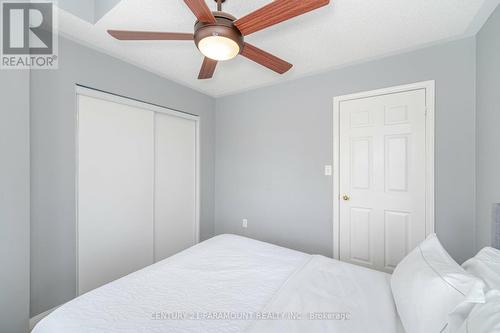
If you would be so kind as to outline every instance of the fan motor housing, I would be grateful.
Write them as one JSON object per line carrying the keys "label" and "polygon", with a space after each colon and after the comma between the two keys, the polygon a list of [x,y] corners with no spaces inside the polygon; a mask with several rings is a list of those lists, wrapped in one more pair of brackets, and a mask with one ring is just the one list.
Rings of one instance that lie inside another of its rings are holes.
{"label": "fan motor housing", "polygon": [[194,31],[194,41],[197,47],[200,41],[206,37],[215,36],[219,36],[228,38],[232,40],[238,44],[241,53],[244,43],[244,38],[240,31],[236,27],[233,22],[237,19],[235,17],[229,14],[224,12],[217,11],[212,13],[215,16],[217,23],[204,23],[196,20]]}

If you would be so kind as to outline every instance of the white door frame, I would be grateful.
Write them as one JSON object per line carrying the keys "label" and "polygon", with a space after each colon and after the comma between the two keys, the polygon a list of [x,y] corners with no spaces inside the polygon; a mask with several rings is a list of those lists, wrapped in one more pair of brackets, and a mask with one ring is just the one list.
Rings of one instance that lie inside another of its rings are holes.
{"label": "white door frame", "polygon": [[[78,109],[79,105],[78,98],[80,95],[99,99],[107,101],[131,106],[146,110],[191,120],[195,121],[196,126],[196,137],[195,141],[196,145],[195,186],[195,244],[200,242],[200,178],[200,117],[195,115],[166,107],[145,102],[126,97],[103,91],[78,85],[75,85],[75,149],[75,159],[76,163],[75,178],[75,190],[76,214],[75,218],[76,224],[76,262],[78,263],[78,200],[78,158],[79,154],[78,149],[79,144],[78,141],[79,132],[78,128]],[[76,266],[76,280],[77,292],[79,287],[78,274],[78,264]],[[153,250],[153,263],[155,259],[155,255]],[[154,210],[154,206],[151,208]]]}
{"label": "white door frame", "polygon": [[340,259],[340,157],[340,102],[351,100],[416,90],[424,89],[426,98],[426,122],[425,126],[426,148],[426,205],[425,209],[426,223],[425,222],[426,235],[434,233],[435,227],[434,200],[435,195],[434,190],[434,162],[435,110],[435,82],[433,80],[375,90],[357,93],[334,97],[333,102],[333,175],[333,242],[333,258]]}

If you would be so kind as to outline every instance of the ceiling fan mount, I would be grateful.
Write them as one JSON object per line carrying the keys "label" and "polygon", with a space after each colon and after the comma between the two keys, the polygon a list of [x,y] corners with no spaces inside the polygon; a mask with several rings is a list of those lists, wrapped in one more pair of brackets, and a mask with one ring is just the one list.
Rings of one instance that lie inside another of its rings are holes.
{"label": "ceiling fan mount", "polygon": [[199,74],[198,79],[207,79],[212,78],[218,61],[225,61],[241,55],[280,74],[287,72],[293,65],[244,41],[244,37],[250,34],[324,6],[328,5],[330,0],[275,0],[269,4],[243,17],[238,19],[228,13],[222,11],[222,4],[226,0],[214,0],[217,4],[217,11],[211,11],[204,0],[183,0],[197,18],[194,28],[194,33],[182,33],[139,31],[108,30],[109,34],[119,40],[193,40],[200,51],[205,57]]}

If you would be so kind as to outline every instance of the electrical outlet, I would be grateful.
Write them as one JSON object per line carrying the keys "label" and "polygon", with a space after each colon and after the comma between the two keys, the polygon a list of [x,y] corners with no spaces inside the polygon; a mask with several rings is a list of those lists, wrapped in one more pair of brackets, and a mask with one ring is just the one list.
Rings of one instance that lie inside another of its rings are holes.
{"label": "electrical outlet", "polygon": [[242,222],[242,227],[246,229],[248,226],[248,221],[247,219],[243,219]]}

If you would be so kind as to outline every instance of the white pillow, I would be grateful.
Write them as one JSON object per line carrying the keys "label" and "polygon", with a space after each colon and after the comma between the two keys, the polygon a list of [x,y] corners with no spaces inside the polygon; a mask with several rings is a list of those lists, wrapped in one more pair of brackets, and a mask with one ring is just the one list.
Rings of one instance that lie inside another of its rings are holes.
{"label": "white pillow", "polygon": [[496,289],[500,290],[500,250],[489,247],[484,248],[474,257],[465,262],[462,266],[464,269],[473,275],[482,279],[486,284],[489,289]]}
{"label": "white pillow", "polygon": [[482,304],[476,304],[465,321],[457,332],[460,333],[485,333],[500,332],[500,290],[490,290],[486,295],[486,302]]}
{"label": "white pillow", "polygon": [[391,286],[394,298],[401,321],[407,333],[438,333],[443,331],[448,324],[448,315],[454,311],[461,302],[476,303],[484,302],[484,283],[479,279],[469,274],[452,259],[444,249],[435,235],[431,235],[404,258],[396,268],[391,278]]}

